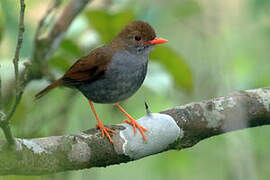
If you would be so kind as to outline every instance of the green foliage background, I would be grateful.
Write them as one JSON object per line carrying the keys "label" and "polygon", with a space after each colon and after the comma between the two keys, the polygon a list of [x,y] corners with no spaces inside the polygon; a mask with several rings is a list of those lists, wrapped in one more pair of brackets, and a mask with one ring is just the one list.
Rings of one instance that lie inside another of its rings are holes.
{"label": "green foliage background", "polygon": [[[88,6],[73,23],[60,46],[48,63],[51,73],[58,77],[80,57],[86,54],[92,49],[110,41],[124,25],[134,19],[140,19],[150,22],[156,30],[158,36],[168,39],[167,45],[157,46],[151,55],[148,75],[143,86],[134,96],[122,104],[137,119],[145,114],[144,101],[148,102],[152,111],[157,112],[170,107],[207,99],[227,94],[234,91],[269,86],[270,82],[270,0],[231,0],[225,1],[203,0],[178,0],[166,1],[156,0],[144,1],[96,0]],[[6,176],[0,178],[5,180],[40,179],[99,179],[139,179],[143,180],[154,179],[184,179],[221,180],[230,179],[251,180],[258,179],[268,180],[270,176],[270,159],[269,155],[270,143],[269,139],[270,135],[269,127],[265,126],[232,133],[208,139],[191,148],[180,151],[171,151],[145,158],[134,162],[102,168],[68,172],[45,176],[26,177],[22,176]],[[50,93],[39,101],[33,101],[33,95],[49,83],[45,80],[31,82],[27,88],[15,115],[11,121],[12,130],[15,136],[28,138],[75,133],[95,126],[95,120],[85,98],[74,90],[59,88]],[[8,88],[8,83],[13,76],[12,60],[16,42],[18,19],[18,2],[7,0],[0,0],[0,59],[1,67],[0,71],[3,82],[3,96]],[[38,22],[48,5],[48,1],[36,1],[26,0],[26,29],[22,52],[22,60],[26,60],[31,56],[33,36]],[[120,123],[125,117],[115,108],[110,105],[95,104],[101,118],[105,124],[113,124]]]}

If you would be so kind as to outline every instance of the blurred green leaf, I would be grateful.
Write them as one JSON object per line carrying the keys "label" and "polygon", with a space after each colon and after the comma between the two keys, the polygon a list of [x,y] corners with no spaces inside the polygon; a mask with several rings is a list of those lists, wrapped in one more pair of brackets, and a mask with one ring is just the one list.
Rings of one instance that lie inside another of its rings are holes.
{"label": "blurred green leaf", "polygon": [[182,88],[187,91],[191,91],[193,88],[193,83],[191,71],[187,64],[184,61],[182,57],[168,47],[162,46],[157,46],[154,51],[150,54],[150,59],[159,62],[165,66],[168,71],[172,75],[177,86],[181,87]]}
{"label": "blurred green leaf", "polygon": [[80,49],[72,40],[66,39],[62,41],[60,47],[65,51],[72,54],[72,55],[76,56],[80,56],[82,55],[82,51]]}
{"label": "blurred green leaf", "polygon": [[66,56],[62,55],[57,55],[59,56],[55,56],[51,58],[49,62],[49,66],[51,66],[58,69],[62,71],[66,71],[70,66],[71,65],[68,60],[64,58]]}
{"label": "blurred green leaf", "polygon": [[130,11],[126,11],[120,12],[116,14],[112,14],[105,11],[91,11],[87,12],[88,19],[90,24],[98,31],[103,42],[106,43],[110,42],[120,31],[124,26],[134,19],[134,14]]}

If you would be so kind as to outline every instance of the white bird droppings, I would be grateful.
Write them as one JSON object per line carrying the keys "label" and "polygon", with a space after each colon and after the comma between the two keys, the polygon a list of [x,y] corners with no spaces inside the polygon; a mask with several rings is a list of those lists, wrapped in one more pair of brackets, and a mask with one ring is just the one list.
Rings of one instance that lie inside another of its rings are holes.
{"label": "white bird droppings", "polygon": [[[153,154],[160,152],[166,149],[168,145],[172,143],[180,137],[181,130],[172,117],[168,115],[164,114],[155,113],[150,115],[142,117],[136,121],[149,131],[145,132],[147,142],[144,141],[140,132],[138,130],[135,136],[134,135],[133,127],[127,124],[120,124],[126,127],[124,130],[120,131],[120,135],[123,140],[124,138],[123,150],[124,154],[128,156],[133,159],[137,159]],[[183,136],[183,132],[181,135]]]}

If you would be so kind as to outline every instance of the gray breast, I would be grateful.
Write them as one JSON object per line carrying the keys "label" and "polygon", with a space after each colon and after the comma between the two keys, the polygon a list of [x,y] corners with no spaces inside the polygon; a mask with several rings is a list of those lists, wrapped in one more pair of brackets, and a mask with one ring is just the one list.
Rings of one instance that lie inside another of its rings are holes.
{"label": "gray breast", "polygon": [[77,88],[87,97],[87,98],[97,103],[116,103],[124,100],[128,98],[134,94],[139,88],[142,84],[145,78],[147,70],[148,56],[136,56],[132,54],[127,51],[123,51],[115,54],[112,58],[111,62],[108,67],[105,73],[105,78],[97,80],[89,84],[84,85]]}

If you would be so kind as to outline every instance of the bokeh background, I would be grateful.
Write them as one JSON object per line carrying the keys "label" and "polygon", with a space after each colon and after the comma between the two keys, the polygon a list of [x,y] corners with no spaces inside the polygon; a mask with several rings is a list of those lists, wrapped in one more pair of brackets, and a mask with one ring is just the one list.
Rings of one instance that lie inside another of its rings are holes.
{"label": "bokeh background", "polygon": [[[49,71],[55,77],[59,77],[78,58],[86,54],[92,49],[110,41],[124,25],[134,19],[140,19],[149,22],[156,30],[158,36],[168,39],[168,44],[157,47],[152,54],[147,77],[143,86],[133,97],[121,104],[137,119],[145,114],[144,101],[148,102],[152,112],[158,112],[167,108],[195,101],[200,101],[227,94],[234,91],[269,86],[270,80],[270,0],[228,0],[224,1],[210,0],[170,0],[166,1],[158,0],[93,0],[81,14],[77,17],[68,31],[63,42],[49,61]],[[269,154],[270,144],[270,126],[264,126],[230,133],[207,139],[191,148],[180,151],[170,151],[125,164],[110,166],[106,168],[95,168],[77,171],[73,171],[44,176],[10,176],[0,177],[4,180],[43,180],[48,179],[83,180],[94,179],[98,180],[111,179],[147,180],[152,179],[159,180],[163,179],[174,180],[178,179],[197,180],[225,180],[229,179],[246,180],[270,180],[270,158]],[[30,138],[75,133],[95,126],[96,121],[85,98],[78,92],[64,88],[59,88],[53,91],[39,101],[34,101],[33,95],[49,83],[48,78],[31,82],[27,87],[22,100],[11,122],[12,131],[16,137]],[[16,43],[19,8],[19,1],[9,0],[0,0],[0,71],[2,79],[2,92],[4,96],[11,90],[9,84],[14,77],[12,60]],[[39,20],[43,16],[50,1],[40,1],[26,0],[25,30],[21,59],[22,63],[30,58],[33,48],[33,36]],[[113,106],[96,104],[96,108],[101,118],[105,124],[113,124],[120,123],[125,117]],[[5,102],[4,109],[8,109],[10,102]],[[69,1],[64,0],[62,7]]]}

